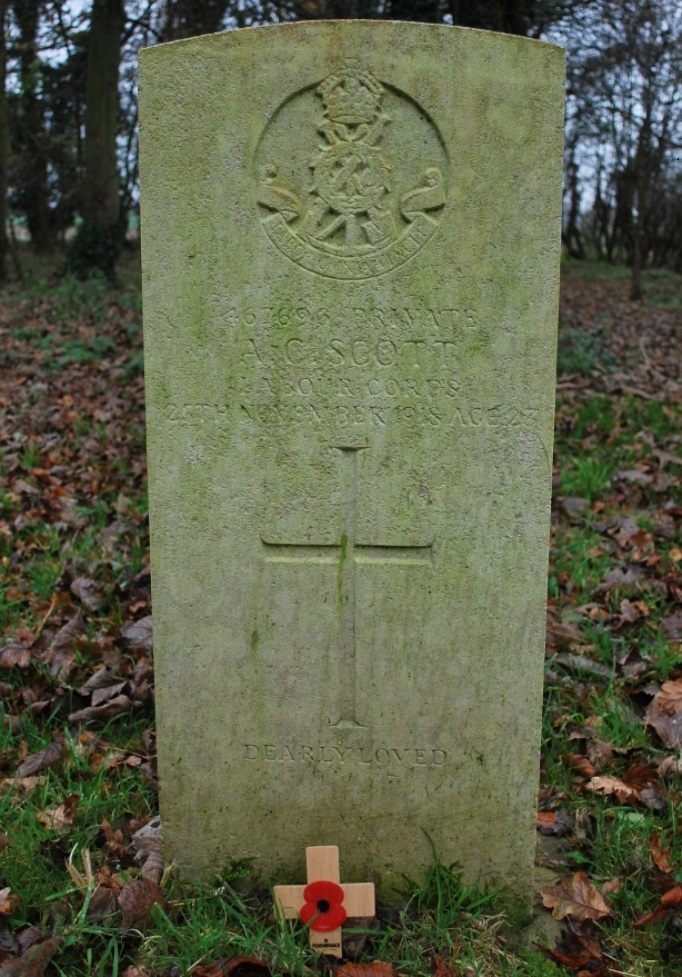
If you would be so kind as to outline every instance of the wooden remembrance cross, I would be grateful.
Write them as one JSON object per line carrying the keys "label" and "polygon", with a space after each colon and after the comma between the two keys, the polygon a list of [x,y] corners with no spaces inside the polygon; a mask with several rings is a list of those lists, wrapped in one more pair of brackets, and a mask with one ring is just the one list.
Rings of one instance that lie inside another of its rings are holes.
{"label": "wooden remembrance cross", "polygon": [[296,564],[303,563],[340,565],[339,584],[342,612],[340,652],[345,674],[339,693],[339,717],[331,728],[361,727],[356,715],[356,564],[402,565],[432,567],[432,544],[395,546],[359,543],[357,538],[358,452],[367,447],[333,446],[342,453],[342,473],[343,529],[340,543],[307,544],[277,543],[261,539],[266,549],[265,563]]}
{"label": "wooden remembrance cross", "polygon": [[332,956],[342,957],[342,939],[341,926],[347,917],[372,918],[375,914],[374,885],[370,883],[340,884],[339,851],[337,846],[319,846],[306,848],[307,885],[283,885],[274,887],[275,907],[284,918],[300,918],[309,928],[311,947]]}

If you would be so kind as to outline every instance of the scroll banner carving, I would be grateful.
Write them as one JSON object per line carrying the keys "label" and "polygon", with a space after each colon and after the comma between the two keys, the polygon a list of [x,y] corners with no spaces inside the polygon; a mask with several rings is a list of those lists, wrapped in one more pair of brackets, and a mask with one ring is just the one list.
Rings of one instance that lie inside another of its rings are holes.
{"label": "scroll banner carving", "polygon": [[332,255],[316,250],[292,232],[281,215],[277,213],[263,222],[270,238],[287,257],[308,270],[324,276],[341,279],[363,279],[378,276],[401,265],[420,250],[433,233],[437,225],[424,214],[418,214],[412,223],[399,238],[383,249],[375,249],[370,253],[353,256]]}

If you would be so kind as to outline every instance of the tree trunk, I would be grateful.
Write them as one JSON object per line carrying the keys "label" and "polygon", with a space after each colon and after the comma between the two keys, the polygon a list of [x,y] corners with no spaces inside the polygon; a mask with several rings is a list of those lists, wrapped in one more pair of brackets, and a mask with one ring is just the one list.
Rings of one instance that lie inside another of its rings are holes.
{"label": "tree trunk", "polygon": [[391,0],[386,6],[386,19],[405,20],[418,22],[437,23],[442,22],[442,15],[443,11],[439,0]]}
{"label": "tree trunk", "polygon": [[639,217],[635,221],[635,225],[633,233],[633,238],[631,264],[631,280],[630,299],[634,301],[640,301],[644,295],[642,276],[643,265],[642,244],[642,237]]}
{"label": "tree trunk", "polygon": [[21,129],[19,135],[22,181],[18,197],[25,212],[33,246],[40,253],[49,250],[52,245],[47,180],[47,154],[45,150],[45,131],[43,110],[39,93],[41,73],[37,45],[37,39],[40,16],[40,0],[14,0],[14,10],[20,33],[19,47],[20,51],[19,65],[21,116]]}
{"label": "tree trunk", "polygon": [[167,5],[167,18],[163,33],[163,40],[167,41],[192,37],[216,32],[221,28],[223,19],[227,10],[229,0],[172,0]]}
{"label": "tree trunk", "polygon": [[96,227],[107,228],[119,222],[119,179],[116,148],[118,113],[118,81],[124,13],[122,0],[93,0],[93,5],[88,44],[88,65],[86,85],[85,142],[85,163],[86,167],[84,213],[84,218]]}
{"label": "tree trunk", "polygon": [[535,9],[534,0],[492,0],[484,3],[477,0],[449,0],[446,5],[454,25],[474,28],[491,30],[524,36],[527,35],[532,26]]}
{"label": "tree trunk", "polygon": [[569,199],[569,205],[564,227],[562,229],[562,240],[568,251],[570,256],[582,260],[586,257],[580,229],[580,192],[578,178],[578,168],[572,151],[566,166],[566,176]]}
{"label": "tree trunk", "polygon": [[122,0],[93,0],[90,28],[88,39],[85,126],[85,177],[83,199],[83,222],[70,253],[69,263],[72,270],[82,277],[97,269],[113,279],[122,237],[120,214],[120,192],[116,145],[118,117],[118,79],[123,28],[125,17]]}

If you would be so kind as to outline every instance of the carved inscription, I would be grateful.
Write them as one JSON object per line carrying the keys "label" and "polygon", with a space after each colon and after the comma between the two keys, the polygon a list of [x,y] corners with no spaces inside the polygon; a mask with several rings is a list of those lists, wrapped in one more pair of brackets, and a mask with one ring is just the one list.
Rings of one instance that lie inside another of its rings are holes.
{"label": "carved inscription", "polygon": [[[317,344],[294,338],[273,344],[272,349],[275,355],[279,354],[288,365],[297,366],[306,364],[334,368],[346,366],[365,367],[386,367],[406,365],[418,370],[428,365],[451,366],[457,362],[457,345],[453,340],[439,339],[408,338],[397,340],[387,337],[379,337],[373,340],[359,339],[349,340],[339,336],[324,344]],[[267,355],[256,339],[250,339],[242,356],[243,362],[249,359],[262,363],[267,360]]]}
{"label": "carved inscription", "polygon": [[285,378],[277,383],[276,387],[274,377],[263,375],[261,379],[260,394],[278,395],[278,400],[307,399],[313,397],[336,400],[345,405],[349,401],[380,400],[390,403],[404,401],[408,403],[436,401],[444,397],[455,399],[459,394],[461,386],[457,376],[404,378],[396,376],[377,376],[362,380],[349,376],[320,377],[316,376],[302,376]]}
{"label": "carved inscription", "polygon": [[427,404],[366,404],[272,403],[235,402],[235,405],[169,404],[165,412],[166,422],[179,425],[216,423],[219,428],[229,429],[239,416],[267,428],[306,425],[318,426],[329,424],[341,429],[365,426],[381,428],[391,423],[400,423],[409,427],[433,427],[468,428],[485,430],[530,428],[534,426],[539,407],[520,408],[513,405],[496,404],[489,407],[479,405],[466,407],[454,402],[447,410]]}
{"label": "carved inscription", "polygon": [[247,306],[240,309],[235,305],[224,305],[219,301],[214,310],[217,323],[224,328],[239,326],[245,330],[268,326],[282,330],[292,326],[296,326],[327,329],[337,327],[341,335],[359,328],[362,332],[383,330],[388,333],[414,328],[436,332],[444,338],[454,339],[481,325],[477,311],[467,306],[458,307],[428,306],[409,304],[390,306],[374,306],[370,307],[350,306],[335,312],[323,306],[299,305],[277,305],[258,309]]}
{"label": "carved inscription", "polygon": [[250,744],[243,744],[243,760],[285,764],[307,764],[348,765],[353,764],[384,767],[395,765],[412,768],[419,767],[441,767],[447,763],[447,752],[441,749],[427,748],[349,747],[326,745],[313,746],[298,744]]}
{"label": "carved inscription", "polygon": [[[435,125],[410,99],[393,89],[389,91],[365,66],[349,59],[316,86],[286,99],[265,130],[256,158],[256,196],[262,227],[276,247],[294,263],[321,276],[352,281],[380,276],[406,262],[426,244],[437,228],[446,201],[445,182],[446,157]],[[406,155],[391,138],[395,128],[416,137],[415,152]],[[290,133],[293,126],[300,131],[301,154],[291,151]],[[420,120],[420,133],[414,133],[414,117]]]}
{"label": "carved inscription", "polygon": [[166,420],[172,423],[193,422],[205,423],[228,422],[230,407],[226,404],[217,405],[215,404],[202,403],[198,404],[185,404],[181,405],[173,404],[167,405]]}
{"label": "carved inscription", "polygon": [[447,411],[428,405],[389,406],[359,405],[346,406],[342,405],[298,404],[249,404],[241,403],[239,408],[243,416],[266,427],[277,426],[293,426],[307,424],[315,426],[331,423],[342,429],[368,425],[380,428],[392,422],[415,427],[440,427],[481,429],[518,428],[533,426],[538,411],[538,407],[518,408],[512,405],[461,407],[454,405]]}
{"label": "carved inscription", "polygon": [[241,420],[258,425],[263,431],[302,426],[328,426],[342,433],[397,424],[407,429],[445,428],[479,430],[534,429],[540,408],[534,405],[510,403],[497,397],[494,389],[480,390],[466,383],[464,366],[470,343],[481,343],[482,327],[475,310],[464,306],[423,305],[400,301],[395,306],[353,307],[335,313],[323,306],[303,304],[263,307],[228,305],[215,307],[210,329],[212,347],[234,366],[224,385],[226,403],[169,404],[163,415],[170,424],[197,427],[210,425],[226,434]]}

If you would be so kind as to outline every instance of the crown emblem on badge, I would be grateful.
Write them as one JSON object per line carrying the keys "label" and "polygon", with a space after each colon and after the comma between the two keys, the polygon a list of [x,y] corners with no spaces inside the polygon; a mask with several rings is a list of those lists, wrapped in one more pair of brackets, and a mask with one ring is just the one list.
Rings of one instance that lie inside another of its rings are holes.
{"label": "crown emblem on badge", "polygon": [[358,125],[371,122],[379,112],[383,89],[381,85],[368,70],[360,68],[352,59],[343,62],[342,71],[329,76],[318,86],[317,93],[321,97],[326,115],[331,122],[347,125]]}

